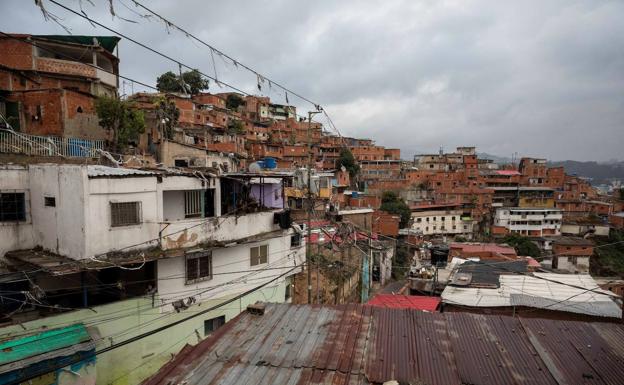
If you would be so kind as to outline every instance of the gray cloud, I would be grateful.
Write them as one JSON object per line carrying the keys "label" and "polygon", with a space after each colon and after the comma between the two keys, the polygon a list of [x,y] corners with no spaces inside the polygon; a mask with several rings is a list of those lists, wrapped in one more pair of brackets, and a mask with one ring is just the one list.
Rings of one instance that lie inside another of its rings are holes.
{"label": "gray cloud", "polygon": [[[406,158],[414,153],[436,151],[441,145],[448,149],[458,145],[477,145],[481,151],[508,156],[515,152],[554,159],[601,160],[621,158],[624,141],[624,19],[624,3],[617,1],[583,0],[537,1],[340,1],[295,2],[291,1],[231,1],[209,4],[199,0],[177,1],[144,1],[145,4],[252,67],[325,106],[343,135],[370,137],[382,145],[401,148]],[[82,0],[83,7],[94,18],[210,74],[214,72],[208,50],[176,32],[167,33],[162,23],[141,19],[115,0],[117,12],[140,23],[134,24],[111,18],[105,0],[94,0],[96,8]],[[3,14],[3,31],[30,33],[65,33],[59,26],[44,20],[32,2],[4,0],[0,6]],[[125,41],[120,47],[121,73],[153,85],[157,75],[176,66]],[[256,93],[255,78],[216,58],[219,78]],[[45,1],[49,10],[62,17],[75,34],[109,34]],[[283,94],[263,88],[272,97],[283,102]],[[77,10],[78,1],[61,1]],[[297,100],[302,113],[311,107]],[[121,0],[139,13],[129,0]],[[212,92],[221,91],[213,85]]]}

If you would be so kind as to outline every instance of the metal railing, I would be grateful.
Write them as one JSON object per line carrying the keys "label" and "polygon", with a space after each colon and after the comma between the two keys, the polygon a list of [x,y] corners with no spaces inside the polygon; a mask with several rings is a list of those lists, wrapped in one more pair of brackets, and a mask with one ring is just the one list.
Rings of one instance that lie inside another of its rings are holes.
{"label": "metal railing", "polygon": [[84,157],[95,158],[100,157],[100,152],[104,150],[105,140],[90,140],[74,138],[70,138],[39,136],[24,134],[10,130],[0,129],[0,153],[7,153],[22,154],[36,156]]}

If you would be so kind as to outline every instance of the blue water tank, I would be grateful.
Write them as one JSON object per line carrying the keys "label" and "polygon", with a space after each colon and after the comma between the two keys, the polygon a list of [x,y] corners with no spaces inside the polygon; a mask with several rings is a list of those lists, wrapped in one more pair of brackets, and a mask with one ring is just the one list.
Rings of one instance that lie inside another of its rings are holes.
{"label": "blue water tank", "polygon": [[265,162],[263,160],[259,160],[255,162],[260,168],[265,168]]}
{"label": "blue water tank", "polygon": [[264,168],[270,169],[274,169],[277,167],[277,163],[275,158],[269,157],[267,157],[263,159],[264,164]]}

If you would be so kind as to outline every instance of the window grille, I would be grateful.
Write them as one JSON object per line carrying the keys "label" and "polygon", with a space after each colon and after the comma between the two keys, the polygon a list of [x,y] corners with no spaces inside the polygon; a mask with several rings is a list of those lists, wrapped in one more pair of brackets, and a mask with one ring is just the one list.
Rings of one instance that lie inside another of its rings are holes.
{"label": "window grille", "polygon": [[212,278],[212,256],[211,252],[202,252],[194,254],[186,256],[186,278],[187,284],[192,283],[199,281],[208,280]]}
{"label": "window grille", "polygon": [[141,223],[141,202],[111,202],[111,226],[116,227],[133,225]]}
{"label": "window grille", "polygon": [[202,196],[202,190],[190,190],[185,192],[185,197],[184,201],[185,207],[185,218],[201,217],[202,211],[202,204],[201,200]]}
{"label": "window grille", "polygon": [[26,221],[26,200],[25,193],[8,193],[0,193],[0,222],[22,221]]}

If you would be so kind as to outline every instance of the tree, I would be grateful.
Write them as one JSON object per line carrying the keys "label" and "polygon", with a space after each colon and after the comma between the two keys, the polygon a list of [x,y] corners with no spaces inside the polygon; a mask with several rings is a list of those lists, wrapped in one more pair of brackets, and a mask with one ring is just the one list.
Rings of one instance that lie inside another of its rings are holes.
{"label": "tree", "polygon": [[356,162],[354,157],[350,150],[343,148],[340,152],[339,157],[337,161],[336,166],[339,170],[343,165],[348,172],[351,178],[353,178],[359,173],[360,167]]}
{"label": "tree", "polygon": [[188,93],[192,95],[195,95],[199,93],[203,90],[208,89],[209,85],[208,79],[204,78],[199,71],[195,70],[182,73],[182,76],[177,75],[171,71],[169,71],[161,75],[157,79],[157,87],[160,92],[177,92]]}
{"label": "tree", "polygon": [[230,119],[228,122],[228,128],[227,130],[228,134],[233,135],[241,135],[245,133],[245,127],[242,121],[237,119]]}
{"label": "tree", "polygon": [[619,189],[619,198],[620,200],[624,200],[624,187],[623,187]]}
{"label": "tree", "polygon": [[400,216],[400,227],[404,228],[408,226],[411,218],[411,211],[405,201],[398,196],[395,192],[391,191],[387,191],[382,194],[382,203],[380,207],[381,210],[386,212]]}
{"label": "tree", "polygon": [[143,112],[132,108],[132,104],[126,101],[113,97],[102,96],[96,99],[95,103],[95,107],[98,117],[100,126],[106,129],[113,131],[113,145],[116,150],[122,149],[128,145],[129,141],[134,140],[138,140],[139,135],[145,131],[145,122]]}
{"label": "tree", "polygon": [[226,108],[232,110],[237,110],[239,106],[243,105],[245,102],[243,98],[236,94],[229,94],[226,99]]}
{"label": "tree", "polygon": [[522,236],[518,234],[510,234],[502,239],[502,242],[507,244],[515,249],[517,254],[521,256],[529,256],[535,258],[541,257],[541,252],[538,246],[534,243],[527,237]]}

